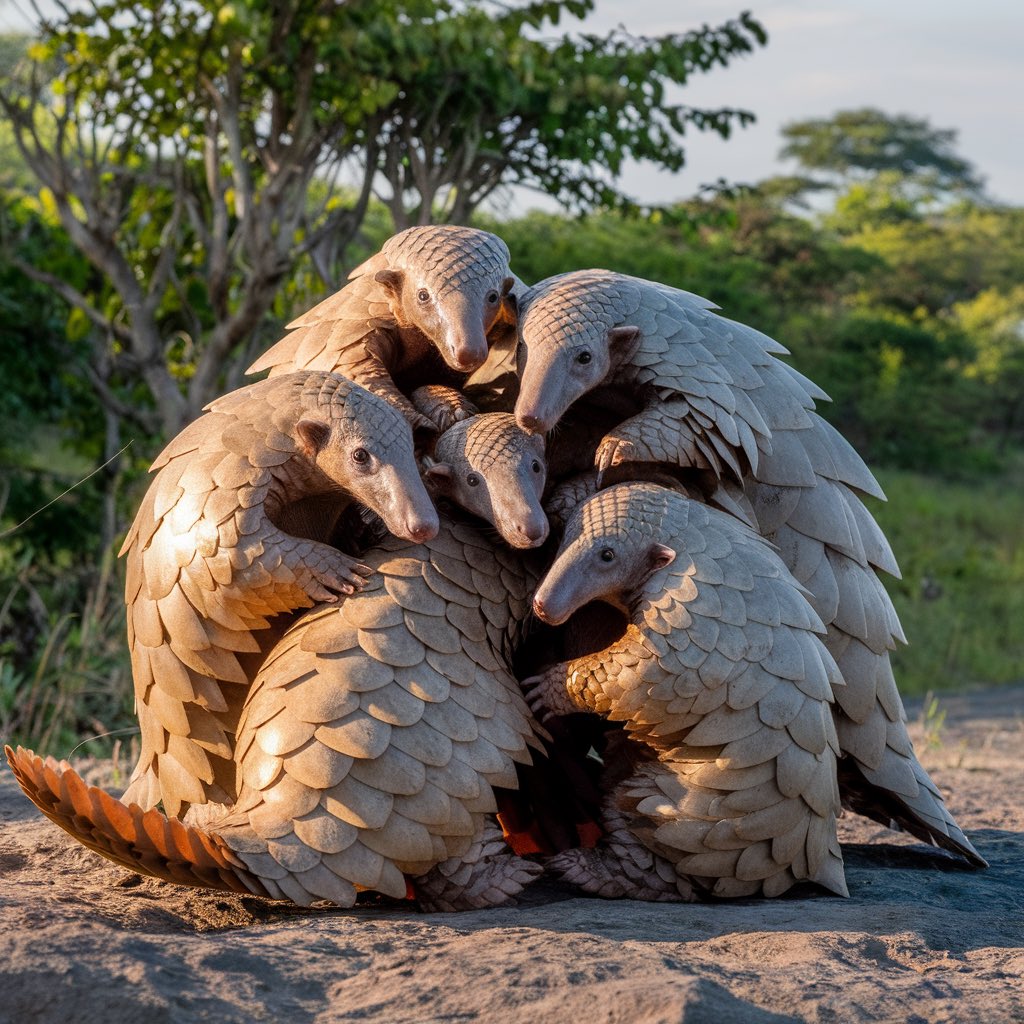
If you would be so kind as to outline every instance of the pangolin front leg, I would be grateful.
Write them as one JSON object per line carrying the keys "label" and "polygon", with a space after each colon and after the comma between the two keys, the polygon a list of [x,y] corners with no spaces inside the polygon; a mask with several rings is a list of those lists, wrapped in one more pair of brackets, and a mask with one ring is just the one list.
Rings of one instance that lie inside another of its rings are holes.
{"label": "pangolin front leg", "polygon": [[637,626],[631,623],[621,638],[603,650],[571,660],[552,664],[533,677],[526,678],[521,685],[535,714],[555,716],[587,711],[595,713],[612,720],[627,721],[648,701],[649,688],[665,676],[658,663],[658,653]]}
{"label": "pangolin front leg", "polygon": [[717,469],[721,461],[732,459],[731,453],[726,455],[710,440],[694,429],[693,412],[688,402],[679,400],[650,406],[617,426],[602,439],[595,456],[595,466],[602,474],[612,467],[628,462],[648,462],[699,468]]}
{"label": "pangolin front leg", "polygon": [[412,886],[421,909],[427,912],[447,912],[487,908],[503,904],[517,895],[544,871],[541,865],[518,856],[509,849],[499,828],[488,823],[465,854],[441,862],[428,872],[413,879]]}
{"label": "pangolin front leg", "polygon": [[456,388],[438,384],[436,385],[425,385],[414,390],[411,395],[412,404],[419,414],[431,422],[439,434],[443,434],[455,424],[477,414],[480,410]]}
{"label": "pangolin front leg", "polygon": [[590,710],[585,700],[578,699],[577,694],[569,689],[568,684],[570,662],[563,661],[546,666],[541,672],[522,681],[521,688],[532,711],[543,723],[552,718]]}
{"label": "pangolin front leg", "polygon": [[[263,540],[265,552],[271,556],[279,555],[281,565],[292,573],[298,586],[315,602],[337,602],[341,595],[348,595],[364,588],[372,571],[371,567],[325,543],[295,537],[276,530]],[[237,579],[238,584],[246,584],[244,571]]]}

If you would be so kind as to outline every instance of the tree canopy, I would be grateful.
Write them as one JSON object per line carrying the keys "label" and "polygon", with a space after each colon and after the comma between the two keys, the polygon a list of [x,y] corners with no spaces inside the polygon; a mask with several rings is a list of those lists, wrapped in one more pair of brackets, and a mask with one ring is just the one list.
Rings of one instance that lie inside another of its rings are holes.
{"label": "tree canopy", "polygon": [[443,218],[463,220],[503,182],[540,189],[580,208],[626,204],[615,179],[626,157],[677,169],[684,161],[683,135],[688,126],[726,134],[752,118],[745,110],[699,110],[668,101],[666,88],[764,42],[764,31],[750,15],[681,35],[639,39],[620,30],[604,36],[552,32],[563,17],[583,18],[592,0],[545,0],[513,6],[482,0],[302,0],[284,5],[267,0],[95,0],[87,7],[61,6],[58,17],[42,24],[27,65],[9,78],[0,96],[23,158],[42,186],[42,202],[99,275],[84,290],[29,260],[19,265],[78,309],[92,327],[94,383],[107,408],[135,409],[119,393],[143,379],[164,432],[173,433],[225,387],[237,383],[252,354],[268,344],[291,306],[309,298],[281,295],[304,263],[334,286],[376,190],[384,197],[396,227]]}
{"label": "tree canopy", "polygon": [[854,177],[892,171],[903,177],[927,183],[943,191],[953,190],[979,192],[982,184],[971,163],[956,153],[956,131],[936,128],[926,119],[903,114],[892,115],[874,108],[839,111],[830,117],[793,122],[783,127],[782,134],[786,142],[780,152],[781,157],[795,159],[805,170],[825,172],[842,182]]}

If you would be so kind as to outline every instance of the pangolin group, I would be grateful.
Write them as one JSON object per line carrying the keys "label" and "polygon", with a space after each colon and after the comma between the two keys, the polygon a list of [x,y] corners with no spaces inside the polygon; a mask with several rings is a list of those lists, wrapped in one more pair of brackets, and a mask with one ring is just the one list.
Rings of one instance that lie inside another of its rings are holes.
{"label": "pangolin group", "polygon": [[288,325],[289,333],[248,368],[251,374],[269,369],[272,375],[306,369],[334,370],[386,396],[400,408],[415,427],[442,428],[474,411],[458,389],[470,373],[483,365],[493,341],[514,333],[516,277],[510,272],[508,247],[495,235],[478,229],[451,225],[412,227],[390,238],[379,252],[351,272],[349,284]]}
{"label": "pangolin group", "polygon": [[573,403],[588,393],[593,403],[633,401],[633,411],[606,434],[595,452],[596,467],[603,472],[636,464],[679,467],[697,477],[728,478],[732,484],[715,492],[779,549],[786,566],[809,592],[812,605],[827,627],[826,644],[847,684],[836,691],[835,720],[840,744],[843,799],[850,808],[962,855],[974,863],[984,863],[947,810],[939,791],[914,755],[888,653],[905,639],[895,611],[876,573],[899,573],[886,538],[859,497],[884,495],[857,452],[814,410],[814,401],[828,396],[778,357],[787,350],[762,333],[716,314],[713,304],[685,291],[607,271],[593,270],[554,276],[528,290],[520,301],[520,389],[514,412],[521,426],[537,433],[551,430]]}
{"label": "pangolin group", "polygon": [[363,587],[368,567],[330,544],[336,523],[348,504],[356,501],[375,511],[394,534],[417,541],[434,535],[439,522],[415,464],[411,426],[389,403],[336,374],[310,371],[284,375],[243,388],[211,404],[208,411],[179,434],[153,462],[154,479],[125,540],[128,637],[142,742],[141,754],[126,797],[148,808],[160,801],[171,816],[190,804],[230,802],[236,796],[231,734],[252,673],[245,656],[261,652],[260,636],[274,617]]}
{"label": "pangolin group", "polygon": [[[982,863],[913,754],[888,656],[903,634],[876,572],[896,572],[895,559],[859,495],[882,493],[857,454],[813,409],[824,393],[779,359],[783,347],[687,292],[605,271],[576,271],[527,288],[510,272],[507,246],[487,231],[447,225],[400,232],[251,367],[271,378],[223,398],[168,446],[127,540],[129,627],[143,754],[122,802],[84,783],[67,764],[7,750],[19,782],[41,810],[87,846],[132,869],[188,884],[351,906],[360,890],[417,896],[425,907],[452,909],[499,904],[548,869],[595,895],[657,900],[780,894],[799,880],[846,892],[834,821],[841,803]],[[359,542],[339,527],[350,505],[362,509]],[[550,730],[532,717],[515,672]],[[439,518],[419,476],[444,507]]]}

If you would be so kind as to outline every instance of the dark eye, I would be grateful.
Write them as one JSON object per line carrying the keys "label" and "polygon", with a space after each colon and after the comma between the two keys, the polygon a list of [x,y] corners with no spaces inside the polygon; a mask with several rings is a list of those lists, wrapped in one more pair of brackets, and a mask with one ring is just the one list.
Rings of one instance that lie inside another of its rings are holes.
{"label": "dark eye", "polygon": [[354,462],[361,465],[366,464],[370,458],[369,454],[365,448],[357,448],[352,452],[351,457]]}
{"label": "dark eye", "polygon": [[582,365],[588,364],[592,360],[592,355],[589,351],[583,350],[577,354],[575,362]]}
{"label": "dark eye", "polygon": [[429,302],[430,298],[430,293],[425,289],[420,289],[417,294],[417,298],[420,303],[425,303]]}
{"label": "dark eye", "polygon": [[487,303],[492,305],[498,302],[499,296],[498,292],[493,290],[487,294],[486,299]]}
{"label": "dark eye", "polygon": [[467,485],[471,487],[475,487],[479,485],[481,481],[481,479],[479,475],[475,473],[471,473],[467,475],[466,480]]}
{"label": "dark eye", "polygon": [[541,473],[541,465],[538,460],[534,460],[531,468],[534,473]]}
{"label": "dark eye", "polygon": [[602,561],[608,563],[614,561],[615,557],[615,552],[610,548],[605,548],[601,550],[599,557]]}

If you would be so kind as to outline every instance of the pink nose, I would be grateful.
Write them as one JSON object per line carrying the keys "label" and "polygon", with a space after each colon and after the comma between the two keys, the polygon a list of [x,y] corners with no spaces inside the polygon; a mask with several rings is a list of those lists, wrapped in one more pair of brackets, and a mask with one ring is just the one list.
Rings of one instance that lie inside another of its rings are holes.
{"label": "pink nose", "polygon": [[439,524],[436,522],[415,522],[408,525],[408,536],[415,542],[422,542],[435,538],[438,532]]}
{"label": "pink nose", "polygon": [[516,526],[517,532],[530,542],[535,542],[544,539],[548,532],[548,527],[546,522],[529,522],[524,526]]}
{"label": "pink nose", "polygon": [[543,424],[540,418],[531,414],[516,414],[517,423],[524,429],[531,433],[539,433],[543,432]]}

